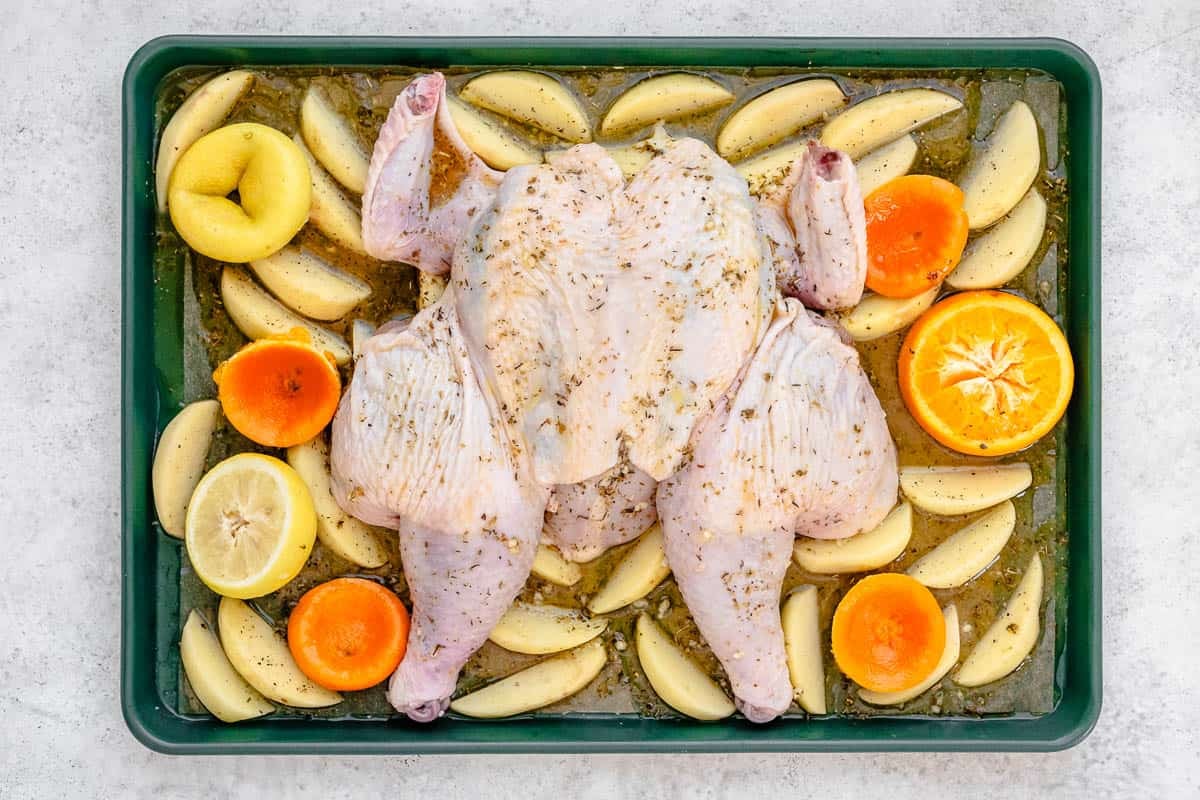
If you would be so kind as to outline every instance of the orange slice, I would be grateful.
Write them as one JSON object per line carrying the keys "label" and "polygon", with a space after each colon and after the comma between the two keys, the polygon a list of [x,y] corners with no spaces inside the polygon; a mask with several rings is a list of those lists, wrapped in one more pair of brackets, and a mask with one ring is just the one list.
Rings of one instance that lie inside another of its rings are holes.
{"label": "orange slice", "polygon": [[905,404],[918,423],[939,442],[963,454],[997,456],[1023,450],[1047,434],[1065,413],[1072,391],[1074,374],[1072,358],[1064,334],[1047,314],[1026,300],[1004,292],[985,290],[958,293],[932,307],[910,328],[899,357],[899,384]]}

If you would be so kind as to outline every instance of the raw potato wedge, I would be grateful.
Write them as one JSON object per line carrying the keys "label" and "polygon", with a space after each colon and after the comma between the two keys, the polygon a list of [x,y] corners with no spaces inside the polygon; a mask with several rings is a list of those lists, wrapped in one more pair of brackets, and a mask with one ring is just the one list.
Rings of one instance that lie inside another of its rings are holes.
{"label": "raw potato wedge", "polygon": [[300,110],[300,132],[310,151],[332,177],[352,192],[361,195],[365,188],[369,162],[369,156],[350,124],[334,107],[324,89],[317,85],[310,85],[303,99]]}
{"label": "raw potato wedge", "polygon": [[436,303],[444,292],[448,282],[448,275],[436,275],[422,271],[418,271],[418,292],[417,305],[419,310]]}
{"label": "raw potato wedge", "polygon": [[781,617],[788,668],[796,702],[810,714],[827,714],[824,671],[819,622],[818,591],[815,586],[807,585],[795,588],[787,598],[782,608]]}
{"label": "raw potato wedge", "polygon": [[877,569],[893,561],[903,553],[912,535],[912,506],[907,502],[902,502],[892,510],[875,529],[843,539],[823,540],[798,537],[793,552],[794,561],[803,569],[814,574],[839,574],[861,572]]}
{"label": "raw potato wedge", "polygon": [[636,624],[636,645],[639,662],[653,690],[666,703],[679,712],[695,719],[708,721],[723,719],[734,713],[736,707],[717,684],[671,640],[658,624],[646,613],[641,613]]}
{"label": "raw potato wedge", "polygon": [[375,334],[376,329],[374,325],[368,321],[360,319],[353,320],[351,328],[351,340],[352,356],[355,362],[361,356],[367,340]]}
{"label": "raw potato wedge", "polygon": [[1043,570],[1040,557],[1035,553],[1022,579],[1007,603],[1002,614],[993,622],[953,678],[957,684],[967,687],[976,687],[996,681],[1013,672],[1033,649],[1038,639],[1040,624],[1039,620],[1043,586]]}
{"label": "raw potato wedge", "polygon": [[221,280],[221,292],[223,305],[235,325],[250,339],[257,340],[268,336],[285,334],[294,328],[301,327],[308,331],[315,347],[330,352],[339,366],[347,363],[351,356],[350,348],[342,337],[295,314],[258,286],[242,268],[227,265],[223,270]]}
{"label": "raw potato wedge", "polygon": [[714,110],[732,102],[735,98],[732,92],[710,77],[689,73],[677,72],[646,78],[627,90],[610,106],[600,125],[600,135],[611,136],[644,127],[661,120],[670,120]]}
{"label": "raw potato wedge", "polygon": [[382,532],[345,513],[332,496],[327,447],[320,435],[305,443],[287,449],[287,462],[299,475],[309,490],[317,515],[317,535],[322,544],[338,556],[363,568],[377,568],[388,562],[387,552],[379,537]]}
{"label": "raw potato wedge", "polygon": [[512,652],[537,655],[555,653],[577,647],[596,637],[608,627],[608,621],[601,619],[587,619],[578,610],[549,605],[534,605],[517,601],[505,614],[489,635],[489,639],[496,644]]}
{"label": "raw potato wedge", "polygon": [[1017,101],[997,122],[991,134],[972,159],[960,184],[964,194],[964,209],[968,216],[969,227],[973,230],[987,227],[1009,213],[1025,195],[1038,175],[1041,164],[1041,148],[1036,120],[1025,102]]}
{"label": "raw potato wedge", "polygon": [[731,115],[723,125],[717,137],[716,148],[719,154],[732,161],[782,140],[816,121],[846,103],[846,97],[836,82],[826,78],[795,81],[772,89],[755,97]]}
{"label": "raw potato wedge", "polygon": [[929,88],[914,88],[885,92],[857,103],[830,120],[819,137],[824,145],[846,152],[852,158],[858,158],[905,135],[937,118],[964,107],[962,101],[947,93]]}
{"label": "raw potato wedge", "polygon": [[582,570],[578,564],[567,561],[557,549],[540,543],[537,548],[534,562],[531,570],[532,574],[539,578],[560,586],[569,587],[578,582],[582,577]]}
{"label": "raw potato wedge", "polygon": [[859,689],[859,696],[863,701],[875,706],[889,706],[902,704],[921,695],[939,682],[956,664],[960,654],[960,636],[957,610],[955,605],[951,604],[942,609],[945,623],[945,644],[942,655],[932,673],[918,685],[906,690],[894,692],[878,692],[865,689]]}
{"label": "raw potato wedge", "polygon": [[361,217],[359,211],[343,194],[329,174],[320,166],[300,135],[296,134],[293,138],[307,158],[312,182],[312,190],[309,222],[331,241],[340,244],[361,255],[368,255],[362,237]]}
{"label": "raw potato wedge", "polygon": [[907,574],[931,588],[946,589],[962,586],[984,571],[997,557],[1013,533],[1016,520],[1015,508],[1010,500],[1005,500],[994,509],[946,539],[907,569]]}
{"label": "raw potato wedge", "polygon": [[254,82],[254,73],[242,70],[233,70],[213,78],[191,93],[170,119],[161,136],[155,168],[156,197],[159,213],[167,210],[169,178],[178,160],[186,149],[203,136],[219,127],[239,100],[245,95]]}
{"label": "raw potato wedge", "polygon": [[276,253],[261,260],[250,262],[249,266],[266,287],[282,302],[296,312],[313,319],[330,321],[339,319],[371,295],[371,287],[366,282],[329,264],[309,251],[289,245]]}
{"label": "raw potato wedge", "polygon": [[244,601],[224,596],[219,603],[218,628],[223,649],[234,669],[253,687],[268,698],[284,705],[301,708],[316,708],[330,706],[342,701],[341,695],[317,685],[301,672],[282,637]]}
{"label": "raw potato wedge", "polygon": [[917,508],[930,513],[945,516],[963,515],[989,508],[1014,497],[1027,489],[1032,484],[1032,471],[1027,463],[1015,463],[984,466],[908,466],[899,468],[900,491]]}
{"label": "raw potato wedge", "polygon": [[960,262],[946,279],[946,284],[962,290],[995,288],[1002,286],[1017,276],[1028,266],[1040,247],[1047,219],[1047,204],[1035,188],[1031,190],[1003,220],[968,244]]}
{"label": "raw potato wedge", "polygon": [[856,341],[869,341],[883,337],[907,327],[932,306],[941,288],[937,286],[912,298],[890,298],[867,292],[862,300],[852,309],[837,317],[841,327]]}
{"label": "raw potato wedge", "polygon": [[807,147],[807,141],[797,141],[779,147],[736,164],[735,169],[747,181],[750,193],[761,196],[765,191],[781,181],[791,169],[793,163],[800,157]]}
{"label": "raw potato wedge", "polygon": [[593,639],[580,647],[545,660],[453,701],[449,708],[458,713],[475,718],[501,718],[526,712],[558,702],[580,691],[597,677],[607,662],[607,656],[603,641]]}
{"label": "raw potato wedge", "polygon": [[181,659],[189,684],[203,706],[219,720],[229,723],[260,717],[273,712],[276,708],[237,673],[226,656],[216,635],[196,611],[192,609],[183,628],[179,646]]}
{"label": "raw potato wedge", "polygon": [[156,447],[152,469],[152,489],[158,519],[164,531],[177,538],[184,537],[186,509],[192,493],[203,474],[208,450],[214,432],[221,418],[221,408],[218,400],[203,400],[186,405],[166,426]]}
{"label": "raw potato wedge", "polygon": [[893,142],[877,149],[858,160],[855,164],[861,194],[864,198],[882,185],[909,172],[915,162],[918,152],[918,146],[915,138],[910,133]]}
{"label": "raw potato wedge", "polygon": [[543,159],[541,151],[523,141],[455,97],[447,95],[448,109],[453,122],[466,145],[490,166],[498,170],[505,170],[518,165],[540,163]]}
{"label": "raw potato wedge", "polygon": [[477,106],[534,127],[571,142],[589,142],[592,137],[587,117],[578,99],[568,87],[549,75],[527,70],[501,70],[483,74],[470,80],[459,92],[460,98]]}
{"label": "raw potato wedge", "polygon": [[595,614],[608,613],[624,607],[647,595],[671,573],[667,563],[661,527],[656,523],[645,531],[611,571],[607,580],[588,603],[589,610]]}

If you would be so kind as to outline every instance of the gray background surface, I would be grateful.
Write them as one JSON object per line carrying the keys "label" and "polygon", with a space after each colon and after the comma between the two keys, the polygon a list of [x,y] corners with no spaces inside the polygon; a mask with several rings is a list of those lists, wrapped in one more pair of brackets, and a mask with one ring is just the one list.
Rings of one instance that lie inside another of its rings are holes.
{"label": "gray background surface", "polygon": [[[889,0],[872,4],[550,0],[356,2],[136,1],[0,2],[0,335],[0,794],[4,797],[437,797],[859,797],[883,790],[887,800],[934,797],[1200,797],[1200,760],[1194,716],[1199,707],[1200,561],[1195,510],[1200,488],[1200,428],[1196,407],[1200,314],[1200,157],[1200,2],[1175,1],[1005,0],[974,4],[942,0]],[[139,44],[156,35],[183,32],[355,34],[1050,35],[1072,39],[1096,57],[1104,80],[1104,588],[1105,704],[1097,731],[1073,751],[1046,755],[942,755],[338,758],[167,758],[147,752],[126,731],[118,708],[119,536],[119,83],[124,64]]]}

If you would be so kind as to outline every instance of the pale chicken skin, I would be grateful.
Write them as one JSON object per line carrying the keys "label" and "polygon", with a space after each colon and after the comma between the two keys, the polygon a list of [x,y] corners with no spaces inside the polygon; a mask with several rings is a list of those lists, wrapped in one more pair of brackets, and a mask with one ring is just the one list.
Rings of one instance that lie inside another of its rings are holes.
{"label": "pale chicken skin", "polygon": [[351,514],[369,523],[399,529],[402,561],[412,603],[412,621],[406,654],[389,684],[389,701],[418,722],[433,720],[445,712],[463,664],[482,644],[522,587],[532,566],[548,493],[529,477],[527,466],[494,419],[486,397],[476,378],[458,322],[451,292],[408,322],[386,326],[367,342],[333,423],[331,461],[334,497]]}
{"label": "pale chicken skin", "polygon": [[543,542],[557,547],[568,561],[585,562],[595,559],[608,549],[633,540],[646,530],[658,517],[654,498],[657,484],[650,476],[623,458],[613,467],[597,476],[578,483],[553,486],[543,529]]}
{"label": "pale chicken skin", "polygon": [[895,449],[880,405],[852,347],[829,325],[789,297],[777,305],[774,319],[736,386],[693,437],[690,460],[658,488],[657,501],[668,560],[689,610],[730,679],[738,707],[749,720],[764,723],[782,714],[791,703],[792,693],[785,657],[778,604],[795,534],[840,539],[875,527],[895,504],[898,483]]}

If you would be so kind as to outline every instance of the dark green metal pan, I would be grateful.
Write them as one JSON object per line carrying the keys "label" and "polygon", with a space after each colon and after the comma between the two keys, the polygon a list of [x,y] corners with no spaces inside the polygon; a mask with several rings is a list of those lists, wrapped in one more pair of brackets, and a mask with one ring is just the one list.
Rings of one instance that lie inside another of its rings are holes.
{"label": "dark green metal pan", "polygon": [[[1057,750],[1073,746],[1089,733],[1099,714],[1101,692],[1100,567],[1100,82],[1094,63],[1076,46],[1055,39],[599,39],[168,37],[150,41],[131,58],[124,79],[122,449],[122,707],[131,732],[150,749],[172,753],[684,752],[695,751]],[[179,714],[170,700],[178,683],[178,583],[181,547],[155,529],[149,471],[162,408],[175,407],[156,370],[156,355],[181,348],[179,320],[156,317],[155,222],[152,173],[156,131],[155,102],[160,83],[174,69],[187,66],[283,65],[378,66],[523,65],[584,65],[937,69],[976,68],[1036,69],[1050,74],[1063,85],[1069,154],[1068,266],[1064,316],[1077,367],[1077,383],[1068,418],[1066,447],[1067,613],[1060,626],[1055,675],[1061,694],[1052,713],[972,718],[826,718],[756,726],[736,719],[714,724],[610,714],[572,714],[499,722],[449,721],[425,727],[399,720],[335,720],[265,719],[233,725]]]}

